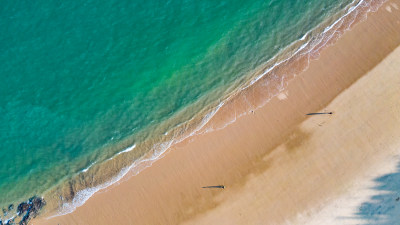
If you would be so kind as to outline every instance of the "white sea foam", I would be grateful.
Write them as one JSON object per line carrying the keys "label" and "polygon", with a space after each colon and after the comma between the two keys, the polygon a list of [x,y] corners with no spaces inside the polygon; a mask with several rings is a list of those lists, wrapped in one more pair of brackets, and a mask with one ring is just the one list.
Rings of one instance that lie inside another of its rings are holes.
{"label": "white sea foam", "polygon": [[[130,172],[132,175],[136,175],[146,168],[152,165],[153,162],[163,157],[165,152],[173,145],[178,143],[194,135],[199,134],[200,131],[222,107],[225,103],[233,98],[236,95],[234,94],[228,96],[225,100],[220,102],[213,110],[206,114],[197,128],[188,134],[178,139],[174,136],[170,141],[153,145],[152,156],[145,156],[137,160],[129,166],[124,168],[115,176],[109,180],[109,181],[97,186],[78,191],[72,201],[63,203],[58,214],[51,217],[63,215],[73,212],[78,207],[84,204],[93,194],[118,182]],[[312,39],[300,46],[290,57],[283,60],[266,69],[260,74],[243,87],[239,88],[239,92],[248,88],[254,84],[278,66],[288,61],[297,54],[308,54],[308,60],[310,55],[317,51],[329,41],[334,36],[335,32],[327,36],[317,37],[317,40]],[[359,1],[355,0],[350,4],[358,3],[348,9],[347,13],[345,14],[325,29],[321,35],[325,34],[336,26],[337,24],[342,23],[345,18],[352,12],[366,2],[363,0]],[[279,92],[271,95],[263,104],[256,106],[255,110],[261,107],[273,97],[278,95],[283,90],[285,85],[283,76],[281,78],[280,84],[278,88]],[[292,47],[300,41],[304,41],[308,35],[312,32],[312,30],[305,34],[302,38],[296,41],[278,53],[278,54]],[[245,112],[235,116],[232,120],[227,122],[221,129],[236,121],[241,116],[245,114]],[[117,155],[131,151],[137,146],[133,145],[118,153]],[[310,45],[308,52],[300,53],[303,50]],[[347,30],[355,20],[347,24]],[[274,61],[277,56],[275,56],[266,63]],[[209,129],[204,132],[208,132],[215,129]],[[83,171],[85,173],[90,166]],[[320,45],[321,47],[315,48]]]}
{"label": "white sea foam", "polygon": [[308,32],[302,36],[303,37],[299,39],[302,40],[302,41],[306,39],[309,33]]}
{"label": "white sea foam", "polygon": [[[365,0],[355,0],[348,6],[350,6],[346,13],[336,20],[330,25],[320,34],[301,45],[291,56],[285,59],[278,62],[267,68],[260,74],[249,82],[249,84],[245,85],[239,89],[239,93],[251,87],[258,81],[263,78],[277,67],[290,60],[294,57],[298,55],[308,55],[308,60],[307,65],[310,61],[310,56],[314,54],[314,53],[319,54],[318,53],[322,47],[326,46],[329,41],[336,35],[336,31],[326,34],[335,27],[339,28],[348,16],[357,9],[362,6],[365,7],[370,7],[365,2]],[[290,49],[300,41],[304,41],[314,30],[310,30],[300,39],[294,42],[282,50],[276,55],[272,58],[266,62],[266,64],[270,63],[276,60],[276,57],[289,49]],[[253,112],[257,109],[263,107],[268,101],[274,97],[279,95],[284,89],[285,85],[284,76],[281,77],[280,85],[278,87],[279,92],[271,94],[271,95],[264,103],[257,106],[250,111],[254,111]],[[206,129],[203,133],[207,133],[213,131],[223,129],[225,128],[234,122],[239,118],[247,113],[245,112],[237,114],[235,110],[235,117],[231,120],[227,121],[222,127],[214,128],[210,128]],[[356,15],[352,20],[348,22],[347,27],[343,30],[348,30],[354,22]],[[236,95],[232,93],[222,104],[228,101]],[[300,52],[307,48],[309,48],[307,52],[302,53]],[[368,13],[371,9],[368,9],[367,12]],[[218,107],[218,109],[222,107]]]}
{"label": "white sea foam", "polygon": [[96,162],[92,162],[89,166],[81,171],[82,172],[84,173],[88,171]]}
{"label": "white sea foam", "polygon": [[[68,214],[72,212],[78,207],[79,207],[85,203],[91,196],[100,190],[101,190],[117,182],[124,176],[128,173],[130,167],[126,168],[123,168],[118,175],[114,177],[109,181],[100,185],[93,187],[87,188],[77,192],[72,201],[63,203],[60,209],[58,214],[48,217],[50,218],[63,215]],[[132,167],[136,165],[132,164]]]}
{"label": "white sea foam", "polygon": [[68,214],[74,211],[78,207],[82,206],[85,202],[97,192],[110,186],[117,183],[130,172],[132,172],[133,177],[146,168],[151,166],[155,161],[159,159],[168,148],[172,145],[173,141],[168,142],[162,143],[154,146],[154,154],[149,158],[143,157],[135,162],[129,166],[122,169],[117,175],[113,177],[108,181],[100,185],[93,187],[87,188],[77,192],[72,201],[63,203],[58,213],[52,216],[48,217],[49,219],[55,217]]}
{"label": "white sea foam", "polygon": [[133,145],[129,147],[118,153],[116,154],[118,155],[128,152],[129,152],[136,148],[136,144],[133,144]]}
{"label": "white sea foam", "polygon": [[113,159],[117,156],[121,154],[129,152],[136,148],[136,144],[133,145],[129,147],[128,147],[122,151],[120,152],[119,152],[110,158],[109,158],[106,160],[104,161],[108,161]]}

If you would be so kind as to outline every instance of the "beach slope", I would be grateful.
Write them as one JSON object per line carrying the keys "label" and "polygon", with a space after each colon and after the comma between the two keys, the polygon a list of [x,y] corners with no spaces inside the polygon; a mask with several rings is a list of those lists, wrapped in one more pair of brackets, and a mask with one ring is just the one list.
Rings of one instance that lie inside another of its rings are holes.
{"label": "beach slope", "polygon": [[[309,68],[290,81],[283,92],[253,113],[249,113],[223,129],[192,137],[175,146],[162,158],[136,176],[96,194],[74,212],[66,215],[45,219],[46,215],[33,221],[33,224],[213,224],[258,224],[307,223],[330,202],[357,186],[354,182],[366,177],[369,172],[400,152],[400,107],[398,103],[400,82],[400,0],[392,0],[385,3],[377,12],[369,14],[367,20],[360,22],[342,36],[337,42],[323,50],[319,58],[311,62]],[[223,184],[226,189],[204,189],[200,187]],[[333,112],[333,114],[306,116],[314,112]],[[221,120],[223,115],[216,115],[210,122]],[[333,223],[337,222],[334,210],[331,214]]]}

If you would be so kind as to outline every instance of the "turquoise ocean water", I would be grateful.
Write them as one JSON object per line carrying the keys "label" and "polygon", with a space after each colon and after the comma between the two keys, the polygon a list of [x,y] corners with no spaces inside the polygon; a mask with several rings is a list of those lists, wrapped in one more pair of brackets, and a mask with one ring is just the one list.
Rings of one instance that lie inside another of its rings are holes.
{"label": "turquoise ocean water", "polygon": [[75,185],[69,181],[79,177],[84,181],[88,166],[101,163],[123,151],[131,151],[120,165],[109,169],[105,166],[92,169],[90,177],[98,182],[84,183],[76,190],[108,180],[100,174],[115,175],[117,171],[156,146],[148,140],[158,140],[195,116],[198,112],[222,99],[253,71],[295,41],[300,39],[309,31],[350,4],[352,0],[232,0],[228,1],[202,0],[137,1],[119,0],[98,1],[88,0],[66,1],[50,0],[22,1],[2,1],[0,10],[0,206],[5,207],[25,200],[34,195],[42,196],[46,193],[58,193],[56,199],[63,201],[71,201],[73,193],[63,196],[58,192],[48,192],[52,189],[64,190],[61,186],[66,184]]}

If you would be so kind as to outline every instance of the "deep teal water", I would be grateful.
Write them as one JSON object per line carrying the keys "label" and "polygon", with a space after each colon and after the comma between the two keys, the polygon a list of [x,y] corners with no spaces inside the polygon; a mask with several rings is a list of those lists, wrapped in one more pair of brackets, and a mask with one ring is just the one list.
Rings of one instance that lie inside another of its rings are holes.
{"label": "deep teal water", "polygon": [[[216,91],[225,89],[270,58],[335,12],[344,7],[351,0],[256,0],[252,1],[236,0],[225,1],[205,0],[136,1],[120,0],[97,1],[89,0],[65,1],[48,0],[26,1],[6,1],[0,3],[0,206],[24,200],[33,195],[40,195],[58,182],[74,175],[106,154],[111,155],[152,135],[151,129],[201,99],[203,107],[221,98]],[[190,118],[196,112],[188,112],[178,123]],[[108,146],[118,146],[106,150]]]}

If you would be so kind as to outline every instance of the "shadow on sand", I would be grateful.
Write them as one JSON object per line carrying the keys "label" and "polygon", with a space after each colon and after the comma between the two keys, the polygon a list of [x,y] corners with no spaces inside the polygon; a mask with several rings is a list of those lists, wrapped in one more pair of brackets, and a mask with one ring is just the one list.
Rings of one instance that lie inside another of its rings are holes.
{"label": "shadow on sand", "polygon": [[395,173],[391,173],[377,178],[373,181],[377,184],[374,188],[377,192],[376,194],[370,197],[370,199],[362,203],[359,207],[354,217],[364,222],[361,224],[381,225],[391,225],[400,224],[400,163],[398,163],[397,168]]}

